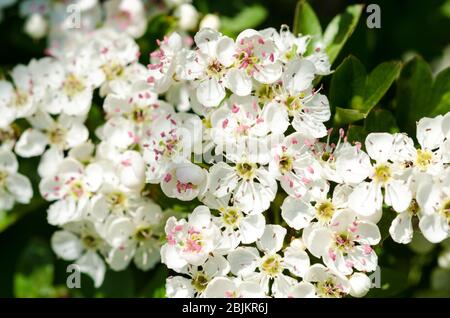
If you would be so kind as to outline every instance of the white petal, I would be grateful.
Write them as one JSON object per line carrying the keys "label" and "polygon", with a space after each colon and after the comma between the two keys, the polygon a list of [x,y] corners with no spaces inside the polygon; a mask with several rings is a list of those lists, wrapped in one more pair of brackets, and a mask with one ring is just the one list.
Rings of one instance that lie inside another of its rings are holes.
{"label": "white petal", "polygon": [[419,226],[423,234],[427,240],[433,243],[438,243],[442,241],[448,237],[449,233],[449,226],[446,219],[439,214],[433,213],[434,214],[425,215],[420,219]]}
{"label": "white petal", "polygon": [[101,257],[94,251],[89,250],[83,256],[76,261],[76,264],[80,267],[80,271],[90,276],[94,281],[94,286],[97,288],[101,286],[103,282],[106,270],[106,267]]}
{"label": "white petal", "polygon": [[251,79],[244,70],[236,69],[232,69],[226,74],[226,79],[227,87],[234,93],[239,96],[246,96],[250,94],[252,89],[252,83]]}
{"label": "white petal", "polygon": [[283,227],[279,225],[266,225],[263,235],[257,243],[258,248],[263,251],[270,254],[274,254],[282,248],[284,240],[287,230]]}
{"label": "white petal", "polygon": [[230,269],[233,274],[237,276],[246,276],[253,273],[258,265],[260,258],[259,254],[256,248],[250,247],[240,247],[235,250],[229,253],[228,258],[230,265]]}
{"label": "white petal", "polygon": [[362,273],[354,273],[350,278],[349,280],[351,288],[350,291],[350,295],[354,297],[362,297],[366,295],[370,289],[372,285],[372,283],[370,279],[366,274]]}
{"label": "white petal", "polygon": [[52,236],[51,240],[51,244],[52,248],[57,255],[63,259],[68,261],[75,260],[80,257],[83,249],[82,243],[78,237],[72,233],[67,231],[56,231]]}
{"label": "white petal", "polygon": [[48,143],[48,137],[40,131],[35,129],[30,128],[25,131],[20,137],[15,147],[15,151],[19,156],[27,158],[40,155],[43,153]]}
{"label": "white petal", "polygon": [[390,158],[392,154],[394,143],[394,135],[387,133],[372,133],[367,136],[365,141],[366,149],[370,157],[380,163],[386,162]]}
{"label": "white petal", "polygon": [[249,244],[253,243],[257,240],[263,235],[265,227],[265,217],[261,214],[257,214],[253,215],[249,215],[244,218],[240,224],[239,227],[241,238],[242,244]]}
{"label": "white petal", "polygon": [[403,181],[397,180],[393,180],[385,186],[385,200],[386,204],[391,205],[395,211],[399,212],[403,212],[409,207],[412,197],[411,191],[410,191],[408,186]]}
{"label": "white petal", "polygon": [[365,216],[370,216],[375,214],[377,210],[381,209],[382,203],[382,198],[381,187],[374,182],[369,183],[367,182],[363,182],[356,187],[349,197],[349,207],[358,214]]}
{"label": "white petal", "polygon": [[434,118],[421,118],[417,124],[417,139],[419,143],[423,149],[432,150],[440,146],[444,138],[444,135],[441,127],[443,116],[438,116]]}
{"label": "white petal", "polygon": [[313,63],[307,60],[301,59],[297,59],[288,63],[282,77],[283,85],[288,91],[293,92],[300,92],[305,90],[310,87],[315,76],[315,67]]}
{"label": "white petal", "polygon": [[197,98],[200,103],[206,107],[213,107],[218,106],[225,96],[226,95],[224,87],[222,83],[219,83],[217,79],[212,77],[201,82],[197,88],[196,93]]}
{"label": "white petal", "polygon": [[15,197],[16,201],[20,203],[25,204],[29,203],[33,195],[32,185],[28,178],[23,175],[16,173],[18,174],[9,175],[7,179],[7,187],[10,193]]}
{"label": "white petal", "polygon": [[397,215],[395,219],[393,220],[391,225],[389,229],[389,232],[393,240],[398,243],[405,244],[410,243],[413,237],[413,229],[411,219],[411,215],[407,211]]}
{"label": "white petal", "polygon": [[191,280],[181,276],[171,277],[167,278],[166,283],[166,296],[169,298],[193,298],[195,291],[192,285]]}
{"label": "white petal", "polygon": [[284,201],[281,207],[281,213],[283,220],[285,220],[288,225],[296,230],[299,230],[309,225],[311,221],[315,215],[315,211],[313,207],[302,199],[298,199],[291,197],[287,197]]}

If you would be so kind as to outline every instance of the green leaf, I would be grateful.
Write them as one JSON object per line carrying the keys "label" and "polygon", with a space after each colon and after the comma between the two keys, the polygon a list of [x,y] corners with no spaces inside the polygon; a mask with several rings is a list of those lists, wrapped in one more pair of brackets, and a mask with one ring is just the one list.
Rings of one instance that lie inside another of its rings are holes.
{"label": "green leaf", "polygon": [[364,94],[366,78],[366,71],[362,63],[354,56],[349,56],[340,64],[334,73],[331,80],[329,97],[331,105],[335,107],[346,108],[350,108],[353,98],[353,104],[358,103],[357,96],[362,98]]}
{"label": "green leaf", "polygon": [[400,72],[401,64],[398,62],[386,62],[379,65],[368,75],[362,63],[355,57],[349,55],[336,70],[331,80],[330,95],[330,102],[335,111],[334,124],[337,126],[354,122],[366,118],[370,112],[378,103],[398,76]]}
{"label": "green leaf", "polygon": [[335,60],[339,53],[348,39],[352,34],[356,27],[362,12],[363,5],[358,4],[347,7],[345,12],[335,17],[329,24],[326,29],[324,33],[323,39],[329,58],[331,65]]}
{"label": "green leaf", "polygon": [[344,108],[336,107],[336,111],[334,119],[335,123],[338,123],[339,125],[343,125],[355,122],[364,118],[365,118],[365,114],[360,112],[359,110],[349,109]]}
{"label": "green leaf", "polygon": [[382,109],[375,109],[370,112],[364,122],[365,130],[368,132],[383,132],[396,133],[400,131],[397,125],[396,120],[394,116],[390,111]]}
{"label": "green leaf", "polygon": [[254,28],[260,25],[266,18],[268,14],[266,8],[260,5],[253,5],[244,8],[234,17],[221,17],[221,32],[229,36],[234,36],[246,29]]}
{"label": "green leaf", "polygon": [[47,243],[40,241],[32,241],[24,251],[19,261],[16,272],[14,275],[14,295],[21,298],[26,297],[56,297],[56,291],[53,286],[54,270],[54,260],[52,251]]}
{"label": "green leaf", "polygon": [[367,83],[365,91],[364,105],[363,110],[366,111],[372,109],[381,99],[388,90],[392,84],[399,75],[401,70],[401,62],[391,61],[379,64],[370,74],[367,80]]}
{"label": "green leaf", "polygon": [[134,282],[132,274],[131,267],[123,271],[117,272],[110,270],[107,271],[105,275],[105,279],[101,287],[97,290],[96,295],[98,297],[117,298],[121,298],[134,297]]}
{"label": "green leaf", "polygon": [[319,20],[311,6],[307,2],[306,0],[300,0],[297,4],[295,13],[293,31],[295,35],[299,34],[310,35],[314,37],[318,37],[320,39],[322,36],[322,28]]}
{"label": "green leaf", "polygon": [[436,116],[440,114],[444,114],[450,111],[450,67],[445,69],[438,74],[436,78],[433,86],[433,90],[431,96],[431,104],[433,109],[430,115],[432,116]]}
{"label": "green leaf", "polygon": [[397,107],[396,112],[397,122],[402,130],[412,135],[415,134],[415,122],[433,111],[433,106],[430,102],[430,98],[432,89],[432,74],[429,66],[421,57],[416,56],[405,65],[402,70],[398,81],[396,99]]}

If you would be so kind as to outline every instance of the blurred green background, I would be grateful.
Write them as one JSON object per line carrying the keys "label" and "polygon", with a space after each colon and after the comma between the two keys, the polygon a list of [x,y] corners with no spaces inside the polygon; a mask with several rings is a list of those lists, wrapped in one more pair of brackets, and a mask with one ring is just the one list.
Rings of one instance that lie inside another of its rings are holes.
{"label": "blurred green background", "polygon": [[[160,297],[164,295],[164,282],[168,271],[161,265],[147,273],[139,271],[131,265],[126,271],[117,273],[108,270],[103,286],[97,291],[89,278],[83,275],[81,289],[68,290],[65,286],[67,263],[56,259],[49,246],[50,238],[55,229],[46,223],[46,203],[36,197],[30,206],[18,206],[10,213],[0,213],[0,297],[103,297]],[[336,15],[352,3],[377,3],[381,8],[381,29],[368,29],[365,23],[368,15],[364,10],[356,30],[332,66],[334,70],[349,53],[355,56],[370,70],[383,61],[408,59],[414,53],[421,55],[435,73],[450,63],[450,0],[391,0],[379,1],[311,0],[310,2],[324,27]],[[417,236],[412,247],[397,245],[388,237],[383,243],[383,250],[379,249],[381,272],[381,287],[370,292],[369,296],[379,297],[450,296],[450,271],[437,267],[438,256],[445,248],[441,245],[431,246]],[[248,0],[193,0],[200,13],[218,13],[222,18],[222,32],[232,35],[246,28],[279,27],[282,23],[292,26],[297,0]],[[0,69],[6,72],[18,63],[27,63],[31,58],[44,56],[45,40],[35,41],[23,33],[23,21],[18,16],[16,6],[6,10],[4,18],[0,25],[2,40],[0,52]],[[143,50],[143,62],[147,61],[147,55],[154,47],[155,40],[163,35],[171,20],[160,16],[149,21],[149,30],[145,36],[138,40]],[[33,174],[37,166],[37,160],[21,160],[21,173],[29,175],[34,185],[36,195],[38,181]],[[325,93],[329,91],[331,75],[322,80]],[[387,102],[396,92],[393,85],[382,100]],[[386,210],[387,222],[393,219],[392,212]],[[389,223],[379,225],[387,231]]]}

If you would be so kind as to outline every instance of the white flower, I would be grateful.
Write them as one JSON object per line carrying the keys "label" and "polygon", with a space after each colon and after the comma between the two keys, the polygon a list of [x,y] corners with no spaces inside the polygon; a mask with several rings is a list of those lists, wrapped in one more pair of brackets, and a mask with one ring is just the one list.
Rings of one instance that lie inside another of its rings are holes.
{"label": "white flower", "polygon": [[158,93],[163,93],[167,91],[174,82],[174,76],[178,63],[178,56],[183,46],[183,42],[181,36],[175,32],[169,36],[165,37],[163,41],[157,41],[159,49],[151,53],[151,63],[148,67],[148,73],[147,82],[154,85],[155,89]]}
{"label": "white flower", "polygon": [[351,186],[345,185],[337,185],[333,191],[333,195],[331,199],[327,198],[327,191],[324,190],[319,197],[315,197],[309,193],[307,196],[301,198],[287,197],[284,201],[281,207],[281,214],[283,218],[289,226],[297,230],[302,229],[310,225],[311,221],[315,219],[321,224],[328,225],[331,221],[337,212],[348,209],[348,197],[352,190]]}
{"label": "white flower", "polygon": [[211,136],[213,141],[217,145],[216,152],[225,151],[230,158],[241,158],[244,154],[248,154],[250,158],[262,163],[269,162],[270,142],[277,139],[277,135],[281,135],[287,128],[289,124],[282,116],[281,110],[274,104],[267,104],[262,109],[259,107],[257,98],[250,96],[240,97],[236,95],[232,95],[226,104],[215,111],[211,115]]}
{"label": "white flower", "polygon": [[259,284],[252,282],[245,281],[238,279],[234,279],[227,277],[214,277],[208,284],[204,293],[205,298],[262,298],[266,297],[266,296],[262,288]]}
{"label": "white flower", "polygon": [[196,51],[184,50],[180,56],[180,64],[177,73],[181,79],[190,80],[194,80],[193,83],[197,86],[196,91],[196,96],[199,102],[206,107],[214,107],[219,105],[226,95],[225,88],[227,85],[226,76],[228,69],[235,61],[235,46],[234,41],[230,38],[221,34],[213,29],[206,28],[201,30],[195,35],[194,40],[198,48]]}
{"label": "white flower", "polygon": [[103,253],[107,248],[102,240],[97,234],[90,223],[72,223],[67,225],[67,230],[61,230],[54,233],[51,239],[52,248],[59,257],[67,261],[74,261],[80,271],[88,275],[94,280],[94,284],[96,288],[100,287],[103,282],[106,270],[106,267],[102,259],[97,253]]}
{"label": "white flower", "polygon": [[33,192],[31,184],[28,178],[18,172],[18,163],[14,154],[9,150],[5,148],[0,148],[0,210],[4,210],[6,211],[12,209],[15,201],[22,204],[28,204],[33,196]]}
{"label": "white flower", "polygon": [[199,27],[200,30],[206,28],[217,30],[220,28],[220,20],[218,16],[219,15],[209,13],[205,15],[200,22]]}
{"label": "white flower", "polygon": [[[258,249],[263,252],[263,257],[255,247],[240,247],[229,253],[228,258],[231,268],[231,272],[244,280],[258,283],[268,295],[269,291],[269,282],[273,279],[273,284],[271,289],[273,296],[286,297],[290,287],[296,283],[295,279],[282,273],[286,269],[296,276],[302,277],[308,268],[310,263],[308,255],[303,249],[303,245],[294,240],[291,244],[284,252],[284,257],[278,254],[283,245],[284,238],[287,230],[279,225],[266,225],[264,234],[257,243]],[[254,271],[258,268],[258,272]]]}
{"label": "white flower", "polygon": [[186,31],[190,31],[196,28],[198,22],[198,18],[199,14],[194,6],[188,3],[184,3],[178,6],[177,6],[174,12],[174,16],[178,19],[178,26],[181,30]]}
{"label": "white flower", "polygon": [[[145,271],[154,267],[160,260],[160,254],[161,238],[164,234],[163,223],[163,214],[160,207],[149,200],[145,200],[134,204],[135,211],[129,211],[127,216],[131,225],[128,237],[115,248],[108,252],[107,263],[115,270],[122,270],[126,268],[132,259],[135,265],[140,269]],[[121,223],[111,223],[105,226],[107,230],[108,235],[112,238],[116,237],[115,232],[124,226],[125,222]]]}
{"label": "white flower", "polygon": [[308,249],[314,256],[323,258],[324,262],[327,266],[346,275],[352,274],[354,268],[360,271],[375,271],[377,264],[377,256],[371,246],[378,244],[381,238],[379,230],[377,226],[371,222],[359,220],[354,213],[348,210],[336,212],[328,226],[324,226],[317,223],[306,228],[303,233],[303,239]]}
{"label": "white flower", "polygon": [[299,133],[293,133],[285,138],[283,141],[272,148],[272,159],[269,163],[269,172],[279,180],[282,188],[290,195],[296,197],[300,197],[304,195],[309,191],[314,192],[318,191],[313,189],[324,185],[321,178],[321,170],[310,151],[308,146],[309,142]]}
{"label": "white flower", "polygon": [[370,133],[366,139],[366,148],[369,155],[376,163],[367,169],[371,182],[363,182],[357,185],[349,198],[349,205],[354,211],[363,216],[369,216],[374,214],[382,208],[383,199],[382,188],[385,190],[384,201],[388,206],[392,206],[395,211],[401,212],[407,209],[410,204],[412,197],[411,191],[405,181],[400,178],[404,168],[395,163],[395,136],[387,133]]}
{"label": "white flower", "polygon": [[141,143],[143,150],[143,157],[147,166],[147,182],[152,183],[159,183],[166,175],[172,165],[184,162],[190,158],[192,152],[199,151],[202,133],[202,124],[198,116],[185,113],[178,113],[176,114],[169,114],[157,122],[144,137]]}
{"label": "white flower", "polygon": [[196,296],[199,297],[206,296],[204,292],[210,282],[216,278],[226,276],[230,270],[230,266],[227,260],[222,256],[212,256],[201,266],[189,266],[184,274],[189,275],[189,279],[182,276],[169,277],[166,281],[167,296],[171,298],[186,297],[192,297]]}
{"label": "white flower", "polygon": [[161,182],[161,189],[165,195],[171,198],[176,198],[183,201],[190,201],[202,194],[206,191],[208,178],[207,171],[190,162],[175,164],[171,166]]}
{"label": "white flower", "polygon": [[121,32],[124,32],[135,38],[139,38],[145,33],[147,25],[147,19],[144,4],[141,0],[109,0],[104,5],[106,13],[106,20],[105,24],[112,27]]}
{"label": "white flower", "polygon": [[282,74],[282,65],[278,58],[278,53],[275,45],[271,39],[266,39],[260,32],[250,29],[241,32],[236,39],[236,67],[229,71],[227,75],[228,86],[235,95],[244,96],[249,95],[252,90],[252,78],[261,83],[266,84],[270,84],[279,80]]}
{"label": "white flower", "polygon": [[43,38],[46,34],[48,30],[48,23],[46,19],[40,14],[34,13],[28,17],[25,23],[24,30],[28,35],[35,39],[39,39]]}
{"label": "white flower", "polygon": [[89,133],[83,123],[85,118],[79,117],[74,117],[61,114],[55,121],[47,112],[38,111],[34,114],[27,118],[32,127],[24,131],[16,144],[15,149],[16,153],[21,156],[27,158],[41,155],[45,152],[47,145],[61,153],[61,158],[63,151],[68,150],[74,147],[78,146],[87,141]]}
{"label": "white flower", "polygon": [[222,231],[222,241],[220,245],[220,248],[230,251],[236,248],[240,243],[245,244],[251,244],[258,240],[263,234],[266,222],[264,216],[261,214],[246,215],[238,208],[234,206],[227,206],[223,205],[217,208],[220,214],[218,217],[214,217],[213,220]]}
{"label": "white flower", "polygon": [[450,172],[447,168],[444,174],[432,182],[425,182],[421,184],[417,191],[417,202],[422,211],[422,215],[419,223],[419,227],[425,238],[432,243],[438,243],[450,236],[450,228],[449,224],[450,220]]}
{"label": "white flower", "polygon": [[205,206],[199,206],[190,214],[187,221],[184,219],[177,221],[175,217],[170,217],[167,221],[165,229],[168,241],[161,249],[161,257],[162,263],[166,264],[169,268],[181,273],[188,264],[198,266],[203,265],[206,261],[210,253],[213,252],[218,243],[220,232],[216,225],[212,221],[209,209]]}
{"label": "white flower", "polygon": [[237,162],[233,167],[223,162],[217,163],[210,168],[210,178],[209,191],[215,196],[220,198],[232,193],[234,205],[239,208],[245,213],[250,214],[256,214],[261,213],[269,208],[270,203],[275,197],[277,190],[277,185],[275,180],[265,168],[255,163],[246,161],[244,157],[242,162]]}
{"label": "white flower", "polygon": [[0,111],[2,115],[0,118],[0,127],[5,128],[11,124],[15,119],[27,117],[35,111],[37,105],[37,101],[41,96],[35,96],[35,86],[30,68],[23,65],[18,65],[12,70],[11,75],[14,85],[6,80],[0,80]]}
{"label": "white flower", "polygon": [[62,73],[51,80],[55,81],[51,84],[57,87],[48,97],[48,103],[44,109],[52,114],[58,114],[62,112],[68,115],[77,116],[86,115],[89,111],[91,104],[94,89],[100,85],[104,80],[104,75],[102,71],[92,66],[92,62],[89,58],[89,54],[81,54],[74,58],[61,63],[64,69]]}
{"label": "white flower", "polygon": [[49,207],[48,214],[48,222],[53,225],[62,225],[69,222],[80,220],[88,211],[89,203],[89,199],[92,193],[98,189],[101,184],[102,177],[101,174],[101,168],[95,164],[91,164],[85,167],[73,158],[65,158],[58,166],[55,174],[44,177],[39,184],[39,189],[43,198],[49,201],[58,200]]}
{"label": "white flower", "polygon": [[348,279],[344,276],[336,272],[329,269],[321,264],[313,264],[305,274],[304,281],[308,282],[314,285],[316,294],[320,297],[327,298],[339,298],[344,297],[349,294],[351,290],[351,286]]}

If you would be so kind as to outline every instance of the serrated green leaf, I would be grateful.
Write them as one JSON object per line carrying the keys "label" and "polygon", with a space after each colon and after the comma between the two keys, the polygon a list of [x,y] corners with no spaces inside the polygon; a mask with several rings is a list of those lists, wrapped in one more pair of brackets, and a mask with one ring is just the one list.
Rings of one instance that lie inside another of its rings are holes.
{"label": "serrated green leaf", "polygon": [[295,35],[299,34],[310,35],[318,38],[322,38],[322,28],[319,20],[317,16],[312,8],[306,0],[300,0],[297,4],[296,8],[293,28],[293,32]]}
{"label": "serrated green leaf", "polygon": [[347,7],[344,13],[336,16],[329,24],[324,32],[323,39],[330,62],[332,64],[338,56],[339,53],[348,39],[354,31],[357,25],[363,9],[363,5],[358,4]]}

